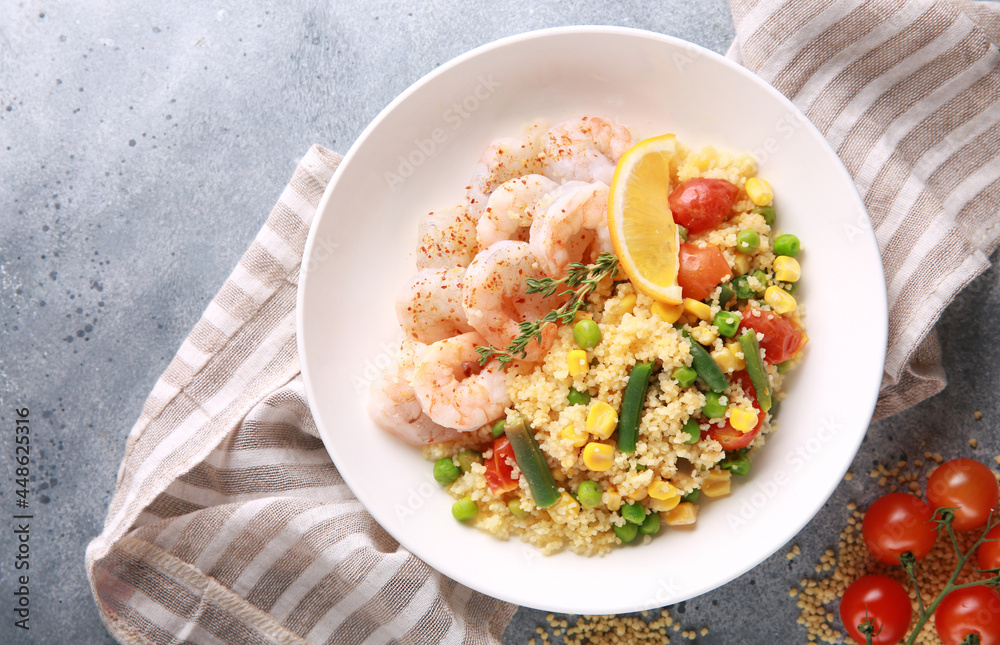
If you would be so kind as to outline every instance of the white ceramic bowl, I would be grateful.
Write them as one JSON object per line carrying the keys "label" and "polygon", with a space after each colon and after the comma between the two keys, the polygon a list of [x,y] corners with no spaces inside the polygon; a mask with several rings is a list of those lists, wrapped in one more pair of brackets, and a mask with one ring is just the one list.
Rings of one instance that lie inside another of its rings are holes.
{"label": "white ceramic bowl", "polygon": [[[849,466],[869,424],[881,379],[887,333],[887,307],[880,259],[864,207],[845,169],[819,133],[782,95],[746,70],[701,47],[658,34],[622,28],[578,27],[538,31],[498,41],[456,58],[418,81],[381,112],[350,150],[325,193],[308,240],[298,301],[298,343],[309,399],[325,445],[348,484],[371,514],[394,538],[432,567],[475,590],[524,606],[569,613],[619,613],[673,604],[718,587],[766,559],[799,532],[831,495]],[[393,308],[394,293],[413,272],[418,216],[459,202],[479,156],[492,138],[519,132],[524,124],[541,117],[552,123],[582,113],[612,118],[629,127],[637,139],[673,131],[692,149],[705,145],[754,153],[777,195],[778,227],[801,237],[804,280],[798,297],[807,310],[808,350],[790,382],[776,431],[755,458],[751,475],[736,479],[731,495],[703,504],[696,526],[689,530],[664,529],[649,545],[617,549],[606,557],[586,559],[568,552],[547,557],[515,538],[504,542],[455,521],[449,512],[453,501],[432,479],[430,462],[374,425],[365,412],[369,378],[387,362],[401,336]]]}

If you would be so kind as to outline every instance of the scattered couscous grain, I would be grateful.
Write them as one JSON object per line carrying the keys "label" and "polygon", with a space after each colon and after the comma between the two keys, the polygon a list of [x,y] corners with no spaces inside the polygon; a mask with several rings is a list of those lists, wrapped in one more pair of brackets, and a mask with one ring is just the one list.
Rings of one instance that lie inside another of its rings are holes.
{"label": "scattered couscous grain", "polygon": [[703,636],[708,634],[708,628],[694,629],[685,629],[671,617],[666,608],[627,615],[586,615],[574,617],[572,626],[568,620],[562,620],[550,614],[547,618],[548,628],[537,628],[543,643],[548,643],[550,638],[561,638],[564,645],[628,645],[646,643],[661,645],[668,645],[670,641],[668,630],[679,632],[679,636],[689,640],[695,640],[699,633]]}
{"label": "scattered couscous grain", "polygon": [[846,481],[852,481],[854,476],[852,472],[849,471],[845,474],[844,479]]}
{"label": "scattered couscous grain", "polygon": [[976,449],[978,445],[978,440],[975,438],[969,438],[968,442],[970,446],[974,449]]}
{"label": "scattered couscous grain", "polygon": [[978,421],[982,419],[983,415],[982,411],[977,410],[973,413],[974,415],[974,419]]}

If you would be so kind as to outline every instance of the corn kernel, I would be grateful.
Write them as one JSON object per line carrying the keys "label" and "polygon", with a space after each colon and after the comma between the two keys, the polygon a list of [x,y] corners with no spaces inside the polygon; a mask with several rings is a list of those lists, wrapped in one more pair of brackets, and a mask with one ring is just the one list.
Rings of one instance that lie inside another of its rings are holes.
{"label": "corn kernel", "polygon": [[763,179],[754,177],[746,180],[745,187],[746,191],[751,200],[758,206],[766,206],[770,204],[773,199],[773,192],[768,182]]}
{"label": "corn kernel", "polygon": [[565,524],[578,515],[580,509],[579,505],[573,497],[567,493],[563,491],[558,502],[547,509],[551,519],[558,524]]}
{"label": "corn kernel", "polygon": [[801,269],[799,263],[795,258],[787,256],[777,256],[773,262],[773,267],[775,271],[775,279],[779,281],[793,283],[798,281],[801,276]]}
{"label": "corn kernel", "polygon": [[706,346],[711,345],[719,336],[717,328],[703,325],[699,325],[691,330],[691,336],[700,344]]}
{"label": "corn kernel", "polygon": [[689,502],[683,502],[667,513],[663,520],[668,526],[675,526],[690,525],[696,523],[697,511],[697,506]]}
{"label": "corn kernel", "polygon": [[584,374],[588,371],[589,367],[588,357],[585,350],[570,350],[567,355],[567,363],[569,374],[573,376]]}
{"label": "corn kernel", "polygon": [[764,299],[772,308],[777,314],[785,314],[794,311],[797,305],[795,299],[783,289],[775,285],[771,285],[765,292]]}
{"label": "corn kernel", "polygon": [[702,483],[701,489],[705,496],[712,498],[724,496],[730,494],[730,471],[726,470],[716,469],[707,473]]}
{"label": "corn kernel", "polygon": [[718,366],[724,373],[729,374],[737,370],[737,363],[736,358],[732,350],[727,347],[723,347],[722,349],[713,351],[709,353]]}
{"label": "corn kernel", "polygon": [[606,312],[612,316],[619,317],[632,312],[637,299],[636,295],[633,293],[624,296],[612,307]]}
{"label": "corn kernel", "polygon": [[560,437],[567,440],[575,447],[583,447],[589,440],[589,433],[582,431],[578,431],[575,425],[570,425],[560,432]]}
{"label": "corn kernel", "polygon": [[600,472],[605,471],[611,468],[614,462],[614,450],[610,445],[594,442],[590,442],[583,448],[583,458],[584,464],[589,470]]}
{"label": "corn kernel", "polygon": [[676,323],[684,312],[683,304],[675,305],[669,305],[656,301],[651,308],[652,313],[660,318],[667,323],[672,324]]}
{"label": "corn kernel", "polygon": [[676,495],[676,496],[663,500],[651,498],[647,504],[652,511],[658,513],[667,512],[676,507],[681,502],[681,495]]}
{"label": "corn kernel", "polygon": [[736,406],[731,406],[729,410],[730,414],[729,421],[733,428],[744,434],[753,430],[756,426],[758,422],[758,414],[756,410],[751,408]]}
{"label": "corn kernel", "polygon": [[683,307],[684,311],[702,320],[710,321],[711,315],[711,307],[708,305],[699,301],[689,298],[685,298],[683,301]]}
{"label": "corn kernel", "polygon": [[744,356],[741,344],[736,340],[725,343],[725,348],[729,350],[733,355],[735,361],[735,365],[734,369],[737,371],[745,369],[746,365]]}
{"label": "corn kernel", "polygon": [[618,416],[614,408],[604,401],[599,401],[590,408],[586,423],[586,431],[601,439],[608,439],[614,431],[618,422]]}
{"label": "corn kernel", "polygon": [[630,500],[635,501],[641,501],[647,497],[647,489],[644,487],[640,487],[635,489],[629,490],[626,495]]}
{"label": "corn kernel", "polygon": [[590,320],[594,317],[592,315],[590,312],[581,309],[576,312],[573,323],[575,323],[585,319]]}
{"label": "corn kernel", "polygon": [[680,495],[677,488],[668,482],[660,481],[654,481],[648,488],[648,493],[650,497],[660,500],[666,500]]}
{"label": "corn kernel", "polygon": [[736,275],[744,275],[750,272],[750,264],[751,260],[749,255],[737,253],[734,262],[734,267]]}
{"label": "corn kernel", "polygon": [[622,497],[616,490],[612,489],[605,492],[602,500],[608,509],[613,512],[617,512],[622,506]]}

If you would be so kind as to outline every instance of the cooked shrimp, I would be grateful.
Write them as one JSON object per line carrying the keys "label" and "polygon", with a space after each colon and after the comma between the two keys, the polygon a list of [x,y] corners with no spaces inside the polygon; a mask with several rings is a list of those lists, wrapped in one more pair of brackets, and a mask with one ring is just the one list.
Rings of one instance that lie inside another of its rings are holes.
{"label": "cooked shrimp", "polygon": [[396,305],[397,318],[408,337],[424,343],[431,343],[473,330],[466,320],[465,313],[462,305],[463,281],[466,269],[462,267],[425,269],[418,272],[403,288],[397,296]]}
{"label": "cooked shrimp", "polygon": [[[500,349],[510,344],[520,333],[519,326],[520,322],[537,320],[559,305],[560,299],[556,297],[545,297],[539,293],[526,295],[526,280],[545,278],[544,274],[526,242],[500,241],[478,254],[467,270],[463,288],[463,305],[468,322],[495,348]],[[536,337],[526,348],[525,360],[532,361],[538,360],[550,346],[555,337],[556,330],[554,324],[543,326],[541,343]]]}
{"label": "cooked shrimp", "polygon": [[468,266],[477,251],[476,238],[476,223],[463,204],[451,209],[429,213],[423,216],[418,224],[419,242],[415,261],[418,269],[463,266]]}
{"label": "cooked shrimp", "polygon": [[543,148],[543,174],[560,183],[571,180],[588,181],[601,181],[607,184],[611,183],[617,161],[633,144],[632,134],[625,127],[599,118],[586,116],[566,121],[555,126],[545,134]]}
{"label": "cooked shrimp", "polygon": [[404,339],[399,357],[371,382],[368,407],[369,414],[376,423],[400,439],[414,445],[420,445],[454,440],[460,436],[457,430],[439,425],[423,412],[421,404],[410,383],[417,359],[427,346],[417,341]]}
{"label": "cooked shrimp", "polygon": [[594,250],[595,254],[611,249],[607,220],[608,186],[602,182],[569,181],[545,196],[537,205],[530,232],[530,249],[547,275],[553,277],[563,277],[569,264],[586,260],[587,250]]}
{"label": "cooked shrimp", "polygon": [[423,410],[432,421],[440,425],[460,431],[474,430],[502,416],[505,409],[511,402],[507,392],[505,375],[497,361],[493,361],[481,368],[475,348],[487,342],[477,332],[471,332],[430,344],[417,361],[411,384]]}
{"label": "cooked shrimp", "polygon": [[467,199],[470,216],[478,220],[487,207],[489,195],[500,185],[511,179],[525,175],[538,173],[542,171],[541,148],[541,140],[547,126],[540,122],[529,126],[523,135],[516,137],[506,137],[495,139],[487,148],[481,156],[470,184],[467,188]]}
{"label": "cooked shrimp", "polygon": [[490,194],[486,210],[477,223],[477,240],[480,248],[484,249],[499,241],[510,240],[527,241],[532,217],[531,207],[547,193],[555,189],[559,185],[542,175],[531,174],[506,181],[498,187]]}

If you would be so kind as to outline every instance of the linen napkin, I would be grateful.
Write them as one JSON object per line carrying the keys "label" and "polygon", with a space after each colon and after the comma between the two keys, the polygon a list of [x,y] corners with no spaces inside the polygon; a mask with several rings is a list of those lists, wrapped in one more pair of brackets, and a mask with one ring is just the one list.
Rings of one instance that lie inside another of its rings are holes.
{"label": "linen napkin", "polygon": [[[320,441],[304,395],[294,337],[295,292],[306,235],[321,195],[341,157],[315,145],[304,157],[260,233],[154,387],[130,435],[104,530],[87,548],[86,568],[101,616],[112,635],[122,643],[473,643],[497,643],[516,607],[480,595],[436,573],[394,542],[360,506],[333,466]],[[834,144],[864,196],[883,255],[890,298],[890,345],[878,415],[892,414],[931,395],[945,385],[933,326],[943,308],[964,285],[985,268],[1000,233],[1000,62],[997,49],[1000,20],[993,9],[969,2],[752,2],[731,0],[738,38],[730,53],[793,99]]]}

